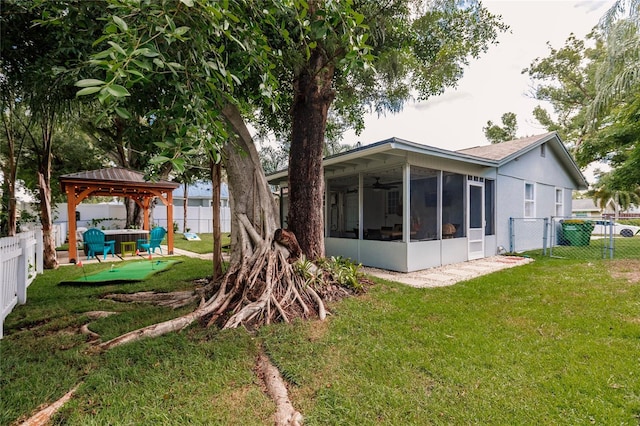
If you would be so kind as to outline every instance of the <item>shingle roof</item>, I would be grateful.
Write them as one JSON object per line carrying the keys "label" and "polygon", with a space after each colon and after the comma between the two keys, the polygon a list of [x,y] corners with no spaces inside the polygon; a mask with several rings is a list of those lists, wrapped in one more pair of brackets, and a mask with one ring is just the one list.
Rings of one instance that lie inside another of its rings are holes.
{"label": "shingle roof", "polygon": [[527,137],[495,144],[480,146],[458,150],[457,152],[478,157],[497,161],[501,161],[509,157],[526,150],[531,147],[546,141],[551,136],[555,134],[555,132],[551,132],[543,134]]}

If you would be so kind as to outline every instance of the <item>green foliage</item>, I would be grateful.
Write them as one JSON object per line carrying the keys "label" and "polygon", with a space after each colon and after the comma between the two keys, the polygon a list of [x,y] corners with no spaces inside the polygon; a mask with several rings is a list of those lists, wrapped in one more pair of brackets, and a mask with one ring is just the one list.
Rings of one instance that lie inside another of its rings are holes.
{"label": "green foliage", "polygon": [[267,175],[287,168],[289,158],[288,147],[283,144],[280,147],[266,146],[260,149],[259,154],[262,166],[264,171]]}
{"label": "green foliage", "polygon": [[541,106],[537,106],[534,111],[534,115],[538,121],[550,131],[558,131],[561,137],[567,144],[575,146],[580,144],[591,127],[588,110],[596,94],[596,74],[604,56],[604,40],[600,33],[594,32],[587,35],[586,40],[581,40],[572,35],[566,40],[564,46],[558,49],[549,45],[549,55],[544,58],[537,58],[533,60],[530,66],[522,71],[530,76],[534,82],[535,98],[550,103],[553,109],[553,116]]}
{"label": "green foliage", "polygon": [[486,138],[493,144],[516,139],[517,127],[517,118],[515,113],[508,112],[502,115],[501,120],[503,125],[502,127],[496,124],[491,121],[487,121],[487,126],[482,129]]}
{"label": "green foliage", "polygon": [[364,275],[360,269],[362,265],[355,263],[349,259],[338,256],[332,257],[324,260],[320,262],[321,267],[328,273],[333,281],[342,286],[360,291],[364,289],[362,282]]}
{"label": "green foliage", "polygon": [[619,223],[629,225],[636,226],[640,226],[640,219],[636,219],[638,218],[634,219],[622,219],[618,220]]}
{"label": "green foliage", "polygon": [[[461,3],[450,0],[435,2],[425,5],[417,2],[401,0],[387,3],[377,1],[324,3],[322,7],[295,15],[298,20],[289,18],[291,12],[282,11],[282,22],[289,22],[282,40],[273,42],[284,54],[274,71],[283,87],[280,102],[282,108],[275,110],[260,108],[259,123],[273,131],[281,139],[288,138],[291,126],[289,112],[294,100],[296,79],[290,76],[302,75],[300,71],[313,65],[305,62],[314,50],[328,57],[325,70],[333,74],[332,87],[336,96],[330,108],[327,129],[329,140],[337,139],[345,129],[355,128],[358,133],[362,128],[364,115],[372,110],[380,114],[400,112],[405,103],[415,97],[425,99],[443,92],[445,88],[455,86],[470,58],[479,57],[496,39],[498,33],[507,29],[499,17],[491,14],[477,1]],[[308,24],[298,18],[308,18]],[[288,43],[299,39],[300,43]]]}
{"label": "green foliage", "polygon": [[[192,2],[150,2],[131,4],[111,0],[102,36],[95,44],[103,49],[93,54],[90,63],[102,77],[79,80],[76,85],[81,88],[77,95],[95,95],[102,105],[102,113],[98,119],[103,119],[113,112],[125,120],[131,115],[129,109],[136,106],[128,99],[139,99],[146,93],[150,94],[138,114],[151,118],[168,131],[157,145],[163,152],[153,161],[157,164],[169,163],[181,173],[185,168],[185,158],[196,152],[201,143],[214,150],[228,138],[218,112],[223,105],[234,98],[234,94],[249,75],[261,75],[263,90],[275,91],[267,88],[277,84],[268,74],[272,52],[254,20],[256,11],[241,3],[204,1]],[[270,14],[266,13],[260,15],[265,23],[271,21]],[[160,87],[171,87],[170,92]]]}
{"label": "green foliage", "polygon": [[324,278],[322,269],[318,268],[312,261],[308,259],[304,256],[293,264],[294,270],[303,277],[307,285],[311,286],[315,286],[323,284],[323,278]]}
{"label": "green foliage", "polygon": [[362,265],[354,263],[349,259],[339,257],[323,258],[316,261],[315,263],[303,256],[303,257],[293,264],[295,271],[303,277],[307,285],[314,286],[320,286],[332,283],[347,288],[359,291],[364,289],[362,282],[364,275],[360,269]]}
{"label": "green foliage", "polygon": [[536,98],[552,103],[557,120],[551,119],[551,114],[538,106],[534,112],[537,119],[549,130],[559,131],[562,138],[573,146],[578,164],[583,167],[595,161],[607,162],[613,169],[610,180],[611,189],[633,191],[640,183],[639,167],[640,151],[637,142],[640,131],[638,124],[640,105],[638,90],[640,80],[636,71],[639,67],[640,38],[637,1],[616,1],[601,21],[601,26],[587,36],[587,43],[571,35],[561,49],[550,48],[550,54],[547,58],[537,59],[525,70],[537,83]]}
{"label": "green foliage", "polygon": [[638,121],[640,117],[640,97],[637,93],[630,95],[629,101],[613,109],[608,118],[609,123],[585,140],[576,153],[576,157],[580,164],[587,164],[593,161],[602,161],[608,163],[613,169],[609,182],[616,189],[632,190],[640,184],[640,174],[638,166],[640,158],[640,146],[638,142],[640,135],[640,125]]}
{"label": "green foliage", "polygon": [[619,175],[611,173],[604,173],[600,175],[593,189],[589,191],[589,195],[601,209],[605,209],[609,203],[613,203],[615,210],[620,211],[629,209],[633,205],[640,205],[640,186],[636,185],[634,189],[628,190],[616,180]]}

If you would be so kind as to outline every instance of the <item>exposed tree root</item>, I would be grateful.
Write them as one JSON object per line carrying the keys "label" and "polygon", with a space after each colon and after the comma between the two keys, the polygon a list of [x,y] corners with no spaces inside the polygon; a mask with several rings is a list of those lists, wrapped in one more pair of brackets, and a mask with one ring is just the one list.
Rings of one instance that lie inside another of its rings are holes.
{"label": "exposed tree root", "polygon": [[[108,311],[90,311],[83,314],[91,320],[94,320],[107,317],[116,314],[116,312]],[[80,329],[80,333],[88,336],[90,342],[94,342],[100,340],[100,335],[94,332],[89,329],[89,324],[84,324]]]}
{"label": "exposed tree root", "polygon": [[120,302],[141,303],[150,303],[161,306],[177,309],[201,300],[204,295],[202,291],[196,290],[194,291],[184,291],[167,293],[151,292],[153,291],[144,292],[140,292],[132,294],[111,294],[104,296],[104,298]]}
{"label": "exposed tree root", "polygon": [[109,311],[89,311],[84,313],[85,316],[92,320],[109,317],[109,316],[117,314],[117,312]]}
{"label": "exposed tree root", "polygon": [[48,423],[52,416],[67,402],[68,402],[75,393],[80,385],[78,384],[68,392],[62,397],[51,405],[47,406],[39,411],[27,420],[22,423],[21,422],[21,426],[42,426]]}
{"label": "exposed tree root", "polygon": [[301,414],[293,406],[289,398],[286,385],[280,373],[265,354],[261,352],[256,361],[256,370],[259,376],[262,380],[265,386],[266,392],[276,405],[275,422],[276,426],[298,426],[302,424],[303,418]]}
{"label": "exposed tree root", "polygon": [[80,332],[85,335],[89,336],[89,341],[96,341],[100,339],[100,335],[92,331],[88,328],[88,324],[85,324],[80,328]]}
{"label": "exposed tree root", "polygon": [[[243,260],[231,266],[219,284],[206,286],[194,292],[161,293],[147,292],[129,295],[109,295],[110,299],[119,301],[140,302],[149,302],[172,307],[183,306],[196,300],[203,300],[196,310],[180,317],[133,331],[99,345],[100,350],[106,350],[119,345],[147,337],[156,337],[170,332],[182,330],[194,322],[206,319],[207,324],[217,324],[223,328],[235,328],[241,326],[251,328],[278,321],[288,322],[297,317],[309,318],[314,317],[325,319],[326,312],[322,299],[291,266],[289,255],[292,247],[284,247],[271,240],[264,240],[249,222],[247,218],[241,215],[238,220],[242,225],[242,233],[249,240],[245,247]],[[205,303],[206,293],[212,293]]]}

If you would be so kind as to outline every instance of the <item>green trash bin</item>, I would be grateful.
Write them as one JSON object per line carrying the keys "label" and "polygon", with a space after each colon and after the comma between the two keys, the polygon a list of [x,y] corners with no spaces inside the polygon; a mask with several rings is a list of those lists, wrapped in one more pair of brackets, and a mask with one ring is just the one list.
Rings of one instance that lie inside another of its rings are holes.
{"label": "green trash bin", "polygon": [[567,245],[574,246],[587,246],[590,244],[591,234],[594,227],[593,223],[586,221],[566,221],[562,223],[562,233],[564,241],[566,241]]}

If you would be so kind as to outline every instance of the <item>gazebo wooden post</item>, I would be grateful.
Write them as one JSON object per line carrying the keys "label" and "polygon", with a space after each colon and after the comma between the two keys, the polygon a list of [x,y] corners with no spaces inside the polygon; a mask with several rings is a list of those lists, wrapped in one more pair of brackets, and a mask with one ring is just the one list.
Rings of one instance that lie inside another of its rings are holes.
{"label": "gazebo wooden post", "polygon": [[150,222],[149,218],[150,214],[149,209],[151,198],[149,197],[145,197],[142,202],[143,204],[143,229],[149,231],[150,231]]}
{"label": "gazebo wooden post", "polygon": [[75,188],[71,185],[66,186],[68,223],[68,250],[70,263],[76,263],[77,257],[77,252],[76,229],[77,231],[76,217],[75,213],[77,204],[75,193]]}
{"label": "gazebo wooden post", "polygon": [[168,190],[167,195],[167,202],[166,206],[167,210],[167,229],[168,237],[167,235],[168,254],[173,254],[174,250],[173,213],[173,201],[172,192]]}
{"label": "gazebo wooden post", "polygon": [[[165,205],[168,197],[169,201],[168,207],[169,227],[173,224],[172,191],[179,187],[178,183],[162,180],[155,182],[145,181],[143,173],[118,167],[102,169],[60,176],[60,182],[63,192],[67,194],[69,225],[69,258],[72,263],[76,262],[78,257],[76,236],[77,224],[75,220],[76,208],[85,198],[93,196],[111,196],[130,197],[143,212],[143,229],[150,232],[150,209],[154,197],[159,197]],[[173,241],[172,226],[168,230],[168,235],[169,254],[173,253]]]}

